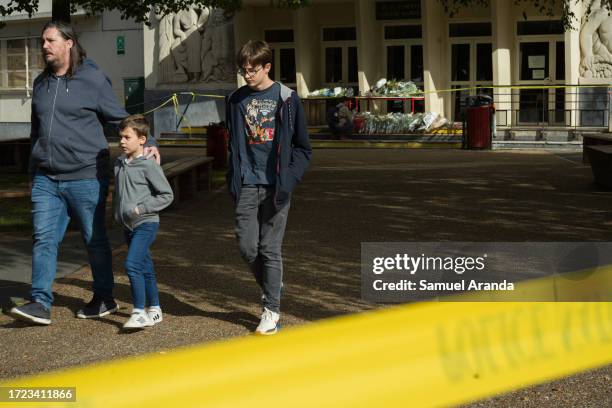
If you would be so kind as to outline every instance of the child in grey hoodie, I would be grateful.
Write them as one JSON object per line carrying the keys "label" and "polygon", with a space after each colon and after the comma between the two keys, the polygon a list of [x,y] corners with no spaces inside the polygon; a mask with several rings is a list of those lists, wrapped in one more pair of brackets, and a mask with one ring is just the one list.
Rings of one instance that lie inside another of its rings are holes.
{"label": "child in grey hoodie", "polygon": [[124,154],[117,159],[114,169],[115,179],[114,214],[115,220],[123,226],[125,238],[128,245],[128,252],[125,262],[126,272],[130,280],[133,303],[133,310],[129,320],[122,326],[126,330],[136,330],[151,326],[162,321],[162,316],[154,267],[149,248],[155,240],[159,225],[159,217],[158,212],[170,205],[173,199],[173,192],[160,166],[153,160],[149,160],[144,157],[144,148],[149,130],[148,122],[143,115],[133,115],[124,119],[119,125],[120,145]]}

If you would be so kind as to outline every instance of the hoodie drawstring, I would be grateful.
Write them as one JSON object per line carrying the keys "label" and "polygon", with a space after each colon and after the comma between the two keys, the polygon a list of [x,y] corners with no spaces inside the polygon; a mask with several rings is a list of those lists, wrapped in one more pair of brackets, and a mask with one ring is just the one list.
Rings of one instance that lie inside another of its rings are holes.
{"label": "hoodie drawstring", "polygon": [[[67,76],[64,76],[60,77],[56,77],[56,78],[65,80],[65,87],[66,93],[69,93],[69,85],[68,80],[69,82],[69,77]],[[46,79],[47,85],[47,93],[49,93],[50,87],[50,75],[47,75]]]}

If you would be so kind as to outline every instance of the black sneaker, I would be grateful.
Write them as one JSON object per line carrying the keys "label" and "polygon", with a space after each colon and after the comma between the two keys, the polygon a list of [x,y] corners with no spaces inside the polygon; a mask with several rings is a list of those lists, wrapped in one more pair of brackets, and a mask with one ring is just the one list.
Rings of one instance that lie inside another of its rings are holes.
{"label": "black sneaker", "polygon": [[112,298],[104,300],[94,295],[93,299],[84,307],[77,312],[77,317],[82,319],[102,317],[110,314],[118,310],[119,308],[116,302]]}
{"label": "black sneaker", "polygon": [[21,306],[15,307],[12,308],[9,313],[17,319],[31,323],[42,325],[49,325],[51,322],[50,315],[50,311],[45,308],[42,304],[34,301],[32,301]]}

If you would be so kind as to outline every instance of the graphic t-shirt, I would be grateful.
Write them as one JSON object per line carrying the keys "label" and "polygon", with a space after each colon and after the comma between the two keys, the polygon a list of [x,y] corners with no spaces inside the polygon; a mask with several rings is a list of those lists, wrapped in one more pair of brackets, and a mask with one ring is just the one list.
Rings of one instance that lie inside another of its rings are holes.
{"label": "graphic t-shirt", "polygon": [[273,185],[276,181],[276,154],[273,144],[276,127],[276,116],[280,95],[280,86],[277,82],[264,90],[258,91],[247,88],[240,104],[244,120],[244,127],[242,131],[246,140],[245,151],[241,152],[241,168],[243,184],[252,184]]}

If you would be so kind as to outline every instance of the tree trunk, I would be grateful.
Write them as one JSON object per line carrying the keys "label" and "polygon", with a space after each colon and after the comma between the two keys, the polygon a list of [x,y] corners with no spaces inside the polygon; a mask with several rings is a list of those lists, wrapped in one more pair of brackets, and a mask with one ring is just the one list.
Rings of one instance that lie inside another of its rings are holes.
{"label": "tree trunk", "polygon": [[70,0],[52,0],[52,21],[60,21],[64,22],[69,23],[71,22],[70,15]]}

